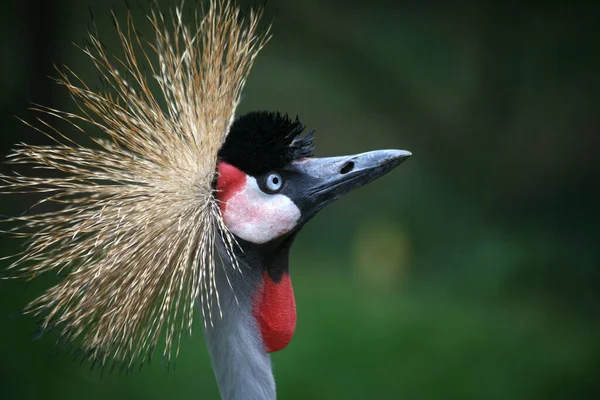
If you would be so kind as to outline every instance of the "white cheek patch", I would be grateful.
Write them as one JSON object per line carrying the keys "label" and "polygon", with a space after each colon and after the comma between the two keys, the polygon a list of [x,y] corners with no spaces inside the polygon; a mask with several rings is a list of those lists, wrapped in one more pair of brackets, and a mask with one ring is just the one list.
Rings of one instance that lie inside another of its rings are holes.
{"label": "white cheek patch", "polygon": [[255,178],[248,176],[244,187],[228,199],[223,216],[225,223],[232,233],[244,240],[258,244],[263,244],[288,232],[295,227],[301,215],[300,209],[287,197],[281,194],[266,194],[259,188]]}

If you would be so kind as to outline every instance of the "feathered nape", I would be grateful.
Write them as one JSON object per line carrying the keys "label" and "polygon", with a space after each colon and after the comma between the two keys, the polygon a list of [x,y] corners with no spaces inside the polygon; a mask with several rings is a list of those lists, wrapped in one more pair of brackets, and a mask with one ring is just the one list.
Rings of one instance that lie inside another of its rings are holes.
{"label": "feathered nape", "polygon": [[[177,355],[182,332],[191,331],[195,302],[199,298],[205,325],[220,314],[219,297],[215,279],[215,269],[219,258],[229,257],[228,263],[237,266],[233,250],[235,240],[224,225],[212,189],[218,153],[232,124],[242,89],[257,53],[267,41],[268,29],[262,34],[257,33],[260,13],[250,13],[248,21],[242,21],[239,9],[225,0],[212,0],[201,16],[197,12],[192,27],[184,24],[181,7],[173,10],[166,19],[154,6],[148,18],[156,35],[152,42],[146,42],[137,35],[130,13],[124,27],[115,22],[124,57],[116,58],[108,54],[96,33],[90,33],[88,46],[83,49],[100,73],[108,89],[94,91],[66,67],[61,70],[59,79],[78,103],[80,112],[76,114],[35,106],[37,111],[70,123],[76,129],[76,135],[89,137],[97,144],[95,148],[85,147],[38,117],[35,129],[54,140],[56,144],[51,146],[20,145],[9,157],[9,162],[60,172],[60,177],[45,178],[19,175],[0,175],[2,193],[38,193],[45,197],[42,201],[60,204],[60,211],[28,214],[5,221],[19,224],[10,233],[29,240],[25,248],[9,267],[9,276],[32,279],[45,272],[66,274],[63,279],[26,307],[26,313],[43,316],[42,330],[58,328],[64,342],[77,341],[86,358],[105,364],[110,360],[121,360],[127,368],[147,359],[164,337],[164,355],[169,361]],[[153,79],[158,82],[160,96],[155,97],[150,87]],[[86,134],[86,127],[98,127],[99,135]],[[225,244],[225,252],[216,249],[217,241]]]}

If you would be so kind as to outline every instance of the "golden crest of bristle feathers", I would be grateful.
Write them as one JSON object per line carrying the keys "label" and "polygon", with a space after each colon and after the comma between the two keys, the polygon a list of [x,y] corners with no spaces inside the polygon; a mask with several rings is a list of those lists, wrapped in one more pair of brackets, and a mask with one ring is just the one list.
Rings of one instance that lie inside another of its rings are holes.
{"label": "golden crest of bristle feathers", "polygon": [[[253,12],[243,21],[239,9],[225,0],[212,0],[204,10],[197,11],[189,26],[185,23],[181,7],[164,16],[153,6],[148,19],[155,34],[151,41],[146,41],[137,34],[129,12],[125,24],[114,21],[124,55],[118,58],[108,54],[96,33],[91,33],[83,50],[88,55],[106,83],[105,89],[93,90],[68,68],[61,69],[59,80],[77,101],[79,113],[68,113],[45,107],[33,107],[45,115],[69,122],[76,134],[66,136],[41,117],[31,126],[55,141],[51,146],[20,145],[9,156],[9,162],[58,171],[52,178],[19,175],[0,175],[2,193],[39,193],[46,201],[61,205],[58,211],[30,213],[4,221],[19,224],[9,233],[28,239],[26,247],[8,268],[10,276],[32,279],[45,272],[64,273],[63,279],[26,307],[26,313],[43,316],[42,329],[57,328],[66,342],[77,340],[86,357],[104,363],[110,359],[122,360],[129,366],[146,359],[164,338],[164,354],[169,360],[177,355],[182,334],[191,330],[195,302],[200,300],[204,322],[208,323],[221,312],[215,278],[215,268],[224,256],[236,268],[233,238],[224,225],[212,189],[218,153],[232,124],[243,86],[256,56],[268,39],[268,29],[258,34],[259,13]],[[78,135],[91,138],[97,145],[92,148],[84,147],[77,139]],[[158,98],[151,92],[151,82],[160,88]],[[225,244],[225,252],[216,249],[217,242]],[[86,127],[94,128],[99,134],[86,133]]]}

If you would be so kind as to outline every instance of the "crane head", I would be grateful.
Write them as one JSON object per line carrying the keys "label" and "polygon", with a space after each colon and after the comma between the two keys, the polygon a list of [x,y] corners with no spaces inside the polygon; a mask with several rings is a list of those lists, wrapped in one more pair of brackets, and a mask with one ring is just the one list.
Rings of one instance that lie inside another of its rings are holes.
{"label": "crane head", "polygon": [[[41,318],[40,333],[61,326],[61,346],[77,342],[83,358],[104,366],[118,362],[128,370],[148,359],[164,339],[163,356],[170,362],[178,355],[181,337],[192,332],[195,309],[199,305],[215,372],[222,392],[239,394],[225,398],[274,398],[275,390],[267,351],[276,351],[288,345],[296,325],[296,309],[289,272],[289,251],[298,231],[325,205],[388,172],[411,155],[408,151],[384,150],[343,157],[314,158],[313,132],[305,133],[301,122],[277,113],[253,112],[234,120],[241,93],[256,56],[269,39],[269,29],[259,32],[261,11],[251,13],[247,19],[241,18],[239,7],[226,0],[211,0],[205,13],[197,10],[191,26],[184,25],[183,10],[175,8],[170,19],[154,8],[148,17],[156,41],[139,39],[130,13],[125,24],[114,23],[125,56],[113,58],[94,32],[84,50],[108,85],[94,91],[67,67],[59,69],[59,81],[80,105],[80,113],[63,112],[50,107],[36,106],[35,110],[71,124],[76,131],[73,139],[38,117],[39,126],[29,125],[55,142],[48,146],[20,144],[9,157],[11,164],[30,165],[32,174],[0,174],[0,192],[8,194],[34,193],[43,198],[35,206],[51,202],[63,207],[51,212],[31,210],[23,215],[0,220],[15,225],[5,232],[27,240],[24,250],[10,257],[14,260],[5,270],[11,276],[30,280],[46,273],[60,273],[61,280],[27,305],[24,312]],[[237,275],[234,283],[220,279],[229,266],[237,271],[252,268],[252,274]],[[101,131],[87,135],[96,145],[90,149],[77,141],[88,125]],[[266,391],[249,397],[248,387],[256,387],[251,370],[255,370]],[[145,74],[150,68],[160,90],[154,90]],[[41,169],[57,172],[46,178],[32,173]],[[223,311],[239,298],[243,299],[236,308]]]}
{"label": "crane head", "polygon": [[219,153],[219,160],[217,164],[216,194],[225,224],[236,237],[243,248],[243,257],[253,260],[260,259],[263,281],[257,288],[253,300],[253,310],[268,351],[280,350],[288,344],[294,332],[296,320],[295,306],[288,265],[289,250],[298,230],[326,205],[355,189],[364,185],[385,174],[408,158],[412,153],[402,150],[381,150],[347,156],[322,158],[312,157],[314,153],[313,132],[304,133],[304,127],[297,118],[293,120],[278,113],[252,112],[241,117],[234,122],[227,138]]}

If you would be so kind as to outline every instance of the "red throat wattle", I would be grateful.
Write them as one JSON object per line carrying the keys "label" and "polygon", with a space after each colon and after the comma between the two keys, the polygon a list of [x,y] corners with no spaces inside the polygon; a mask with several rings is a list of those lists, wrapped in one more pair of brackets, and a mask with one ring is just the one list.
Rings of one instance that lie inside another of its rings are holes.
{"label": "red throat wattle", "polygon": [[294,296],[290,277],[288,273],[284,273],[280,281],[275,283],[265,271],[263,274],[263,282],[258,289],[253,301],[253,314],[260,328],[262,336],[267,352],[279,351],[288,345],[294,333],[296,325],[296,309]]}
{"label": "red throat wattle", "polygon": [[[284,273],[279,282],[273,281],[267,272],[263,272],[262,281],[253,298],[253,314],[259,326],[267,353],[280,350],[288,345],[294,333],[296,324],[296,309],[291,280],[288,272]],[[246,186],[247,176],[243,171],[225,162],[218,162],[218,169],[219,176],[216,184],[219,206],[227,223],[227,204],[229,200]],[[252,208],[246,214],[252,216]],[[253,225],[259,218],[254,218]],[[245,239],[252,241],[252,237]],[[287,232],[286,230],[278,234]]]}

